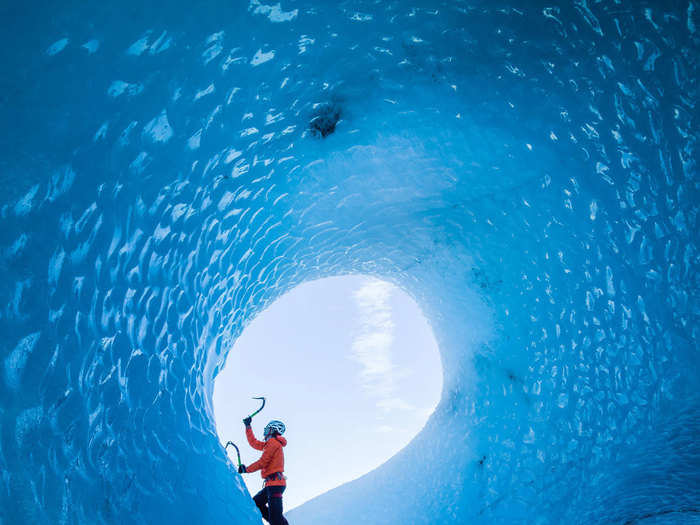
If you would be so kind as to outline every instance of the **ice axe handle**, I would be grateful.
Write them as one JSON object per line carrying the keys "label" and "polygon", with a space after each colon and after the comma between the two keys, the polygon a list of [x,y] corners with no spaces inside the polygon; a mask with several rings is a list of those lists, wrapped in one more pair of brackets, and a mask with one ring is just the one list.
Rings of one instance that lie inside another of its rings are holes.
{"label": "ice axe handle", "polygon": [[232,441],[228,441],[225,447],[226,450],[230,444],[232,446],[235,448],[237,456],[238,464],[239,468],[242,464],[240,454],[240,452],[237,446]]}

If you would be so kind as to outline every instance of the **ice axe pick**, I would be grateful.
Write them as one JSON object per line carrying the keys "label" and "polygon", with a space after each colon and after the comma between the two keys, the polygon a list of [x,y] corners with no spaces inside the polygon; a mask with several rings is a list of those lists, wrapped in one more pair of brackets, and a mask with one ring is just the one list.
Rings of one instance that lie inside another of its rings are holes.
{"label": "ice axe pick", "polygon": [[251,399],[255,399],[262,400],[262,403],[259,409],[254,412],[248,416],[248,417],[252,419],[253,417],[262,411],[265,405],[266,400],[265,397],[254,397]]}

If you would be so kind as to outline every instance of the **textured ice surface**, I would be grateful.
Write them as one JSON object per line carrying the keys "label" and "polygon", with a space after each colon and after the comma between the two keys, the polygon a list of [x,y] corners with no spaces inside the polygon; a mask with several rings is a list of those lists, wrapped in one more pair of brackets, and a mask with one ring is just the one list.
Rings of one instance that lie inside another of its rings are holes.
{"label": "textured ice surface", "polygon": [[259,523],[254,507],[216,439],[210,404],[212,383],[232,342],[255,313],[291,287],[313,278],[361,271],[396,283],[414,296],[434,326],[445,370],[444,393],[435,414],[412,444],[379,469],[292,512],[294,523],[697,523],[700,507],[697,102],[698,2],[575,1],[562,3],[452,2],[208,2],[170,3],[166,9],[134,1],[3,6],[0,166],[0,367],[0,522],[5,523]]}

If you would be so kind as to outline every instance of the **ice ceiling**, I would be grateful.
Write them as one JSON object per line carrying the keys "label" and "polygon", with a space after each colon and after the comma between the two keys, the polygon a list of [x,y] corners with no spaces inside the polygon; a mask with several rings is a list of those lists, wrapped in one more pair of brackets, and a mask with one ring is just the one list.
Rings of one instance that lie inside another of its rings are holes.
{"label": "ice ceiling", "polygon": [[511,5],[506,2],[288,2],[272,5],[237,2],[5,3],[0,8],[4,39],[0,88],[0,270],[0,523],[260,523],[253,505],[217,440],[210,404],[213,381],[238,333],[264,306],[299,283],[324,276],[363,272],[398,284],[418,301],[435,330],[445,371],[443,399],[425,428],[408,447],[377,470],[290,513],[296,524],[481,523],[697,523],[700,519],[698,229],[697,2],[576,1]]}

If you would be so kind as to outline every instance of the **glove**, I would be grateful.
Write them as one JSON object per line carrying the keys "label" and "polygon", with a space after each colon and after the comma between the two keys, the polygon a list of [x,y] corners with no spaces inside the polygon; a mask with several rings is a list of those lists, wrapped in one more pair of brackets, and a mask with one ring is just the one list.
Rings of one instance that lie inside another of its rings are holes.
{"label": "glove", "polygon": [[238,469],[238,473],[240,474],[244,473],[248,473],[247,472],[245,465],[239,465]]}
{"label": "glove", "polygon": [[246,427],[247,427],[251,426],[252,420],[252,418],[251,417],[247,417],[243,419],[243,422]]}

